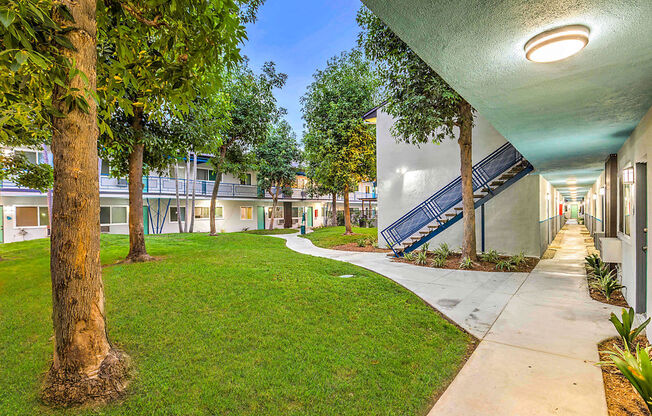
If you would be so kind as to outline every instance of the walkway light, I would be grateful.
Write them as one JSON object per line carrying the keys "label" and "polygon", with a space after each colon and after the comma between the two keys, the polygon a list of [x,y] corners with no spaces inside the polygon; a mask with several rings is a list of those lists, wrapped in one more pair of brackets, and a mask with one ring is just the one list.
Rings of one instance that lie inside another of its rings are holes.
{"label": "walkway light", "polygon": [[599,194],[601,195],[605,195],[605,188],[604,186],[599,189]]}
{"label": "walkway light", "polygon": [[586,26],[580,25],[570,25],[543,32],[530,39],[526,44],[524,48],[527,59],[534,62],[545,63],[554,62],[562,60],[578,53],[588,44],[590,31]]}

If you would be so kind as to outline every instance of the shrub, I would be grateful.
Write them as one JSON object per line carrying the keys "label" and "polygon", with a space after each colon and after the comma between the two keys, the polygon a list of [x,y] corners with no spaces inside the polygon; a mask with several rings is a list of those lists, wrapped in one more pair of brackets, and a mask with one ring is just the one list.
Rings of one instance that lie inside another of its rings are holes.
{"label": "shrub", "polygon": [[480,259],[487,262],[496,263],[500,260],[500,254],[498,251],[494,250],[490,250],[488,251],[479,255]]}
{"label": "shrub", "polygon": [[512,258],[508,260],[502,260],[496,263],[495,269],[497,270],[508,271],[514,270],[517,266],[512,262]]}
{"label": "shrub", "polygon": [[446,260],[446,259],[442,257],[437,256],[433,259],[432,263],[432,267],[436,267],[441,268],[445,266]]}
{"label": "shrub", "polygon": [[622,308],[622,320],[621,322],[614,313],[611,313],[610,320],[623,340],[626,348],[632,351],[633,343],[638,336],[649,323],[652,318],[648,318],[643,324],[633,329],[632,328],[635,317],[634,309],[630,307],[629,310]]}
{"label": "shrub", "polygon": [[414,263],[418,265],[426,265],[428,260],[426,251],[419,251],[416,256]]}
{"label": "shrub", "polygon": [[526,258],[524,252],[522,251],[516,255],[511,257],[510,260],[514,265],[518,266],[525,263],[526,262]]}
{"label": "shrub", "polygon": [[414,261],[415,259],[415,254],[413,252],[409,252],[409,253],[404,254],[403,258],[409,261]]}
{"label": "shrub", "polygon": [[367,245],[367,241],[369,241],[365,238],[361,239],[358,239],[356,242],[358,247],[365,247]]}
{"label": "shrub", "polygon": [[613,273],[609,266],[605,263],[601,263],[601,265],[595,267],[589,272],[589,276],[593,278],[601,278]]}
{"label": "shrub", "polygon": [[606,300],[610,300],[613,293],[618,290],[625,287],[619,284],[617,278],[613,275],[613,271],[609,271],[607,275],[601,276],[595,276],[594,282],[591,282],[591,287],[598,289],[605,296]]}
{"label": "shrub", "polygon": [[377,240],[373,240],[372,247],[377,249],[379,248],[379,244]]}
{"label": "shrub", "polygon": [[468,257],[464,257],[460,263],[460,268],[465,269],[472,269],[474,265],[473,261]]}
{"label": "shrub", "polygon": [[429,247],[429,243],[424,243],[421,247],[421,251],[426,252],[427,252]]}
{"label": "shrub", "polygon": [[[611,363],[616,366],[629,381],[645,402],[649,410],[652,411],[652,364],[650,360],[650,347],[642,349],[637,347],[635,356],[628,349],[622,350],[616,346],[614,351],[608,352]],[[601,363],[604,365],[608,363]]]}
{"label": "shrub", "polygon": [[441,257],[445,259],[451,254],[451,251],[447,243],[441,243],[438,248],[434,251],[435,256]]}

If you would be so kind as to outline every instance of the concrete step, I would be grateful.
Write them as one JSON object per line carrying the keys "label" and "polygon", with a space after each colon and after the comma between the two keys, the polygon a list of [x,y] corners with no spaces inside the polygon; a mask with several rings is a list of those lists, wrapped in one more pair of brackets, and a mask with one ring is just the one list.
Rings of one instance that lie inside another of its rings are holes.
{"label": "concrete step", "polygon": [[506,181],[496,180],[498,181],[491,182],[490,186],[494,187],[495,185],[495,187],[502,186],[505,182]]}
{"label": "concrete step", "polygon": [[446,213],[445,215],[448,217],[454,217],[458,214],[454,213]]}

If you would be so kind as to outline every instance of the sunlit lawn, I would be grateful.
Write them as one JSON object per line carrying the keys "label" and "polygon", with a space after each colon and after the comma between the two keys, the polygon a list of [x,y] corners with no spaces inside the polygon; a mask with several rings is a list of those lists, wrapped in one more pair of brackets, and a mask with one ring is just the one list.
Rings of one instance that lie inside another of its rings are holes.
{"label": "sunlit lawn", "polygon": [[353,235],[344,235],[345,230],[345,226],[340,226],[336,227],[323,227],[317,228],[311,233],[302,236],[309,239],[318,247],[328,248],[349,243],[356,242],[360,239],[365,238],[370,238],[377,240],[378,233],[377,228],[368,228],[352,227]]}
{"label": "sunlit lawn", "polygon": [[[123,402],[94,409],[49,410],[38,401],[39,386],[51,358],[51,300],[47,240],[0,245],[0,322],[0,415],[374,415],[424,415],[433,399],[454,377],[472,340],[407,291],[379,275],[345,263],[298,254],[287,249],[282,239],[238,233],[212,237],[197,234],[148,236],[149,253],[161,259],[153,263],[105,266],[104,273],[109,335],[113,342],[132,356],[137,371],[128,396]],[[125,256],[128,250],[127,236],[102,235],[102,263],[111,264]],[[351,273],[354,278],[338,278]]]}
{"label": "sunlit lawn", "polygon": [[262,230],[249,230],[244,232],[250,234],[263,235],[271,235],[286,234],[290,234],[299,232],[299,230],[298,229],[290,228],[287,229],[283,228],[277,228],[270,230],[266,229]]}

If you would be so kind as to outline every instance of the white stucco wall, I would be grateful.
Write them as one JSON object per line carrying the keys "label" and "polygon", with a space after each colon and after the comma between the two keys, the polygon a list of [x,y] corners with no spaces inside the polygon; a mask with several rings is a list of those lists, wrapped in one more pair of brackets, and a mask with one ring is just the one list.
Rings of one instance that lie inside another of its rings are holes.
{"label": "white stucco wall", "polygon": [[[379,230],[382,230],[451,181],[460,175],[460,151],[456,140],[448,140],[438,145],[431,143],[418,146],[397,142],[390,132],[393,121],[389,115],[379,110],[377,114],[377,153]],[[517,253],[523,250],[526,254],[537,256],[541,255],[539,223],[539,200],[540,188],[538,175],[530,175],[522,179],[487,203],[485,209],[486,249],[494,249],[511,254]],[[505,143],[506,139],[496,131],[490,123],[478,115],[473,132],[473,160],[474,164]],[[459,222],[430,241],[433,246],[445,241],[453,248],[460,247],[462,239],[462,222]],[[480,229],[480,209],[476,209],[478,241],[478,250],[481,250]],[[379,234],[379,241],[384,242],[382,238]]]}

